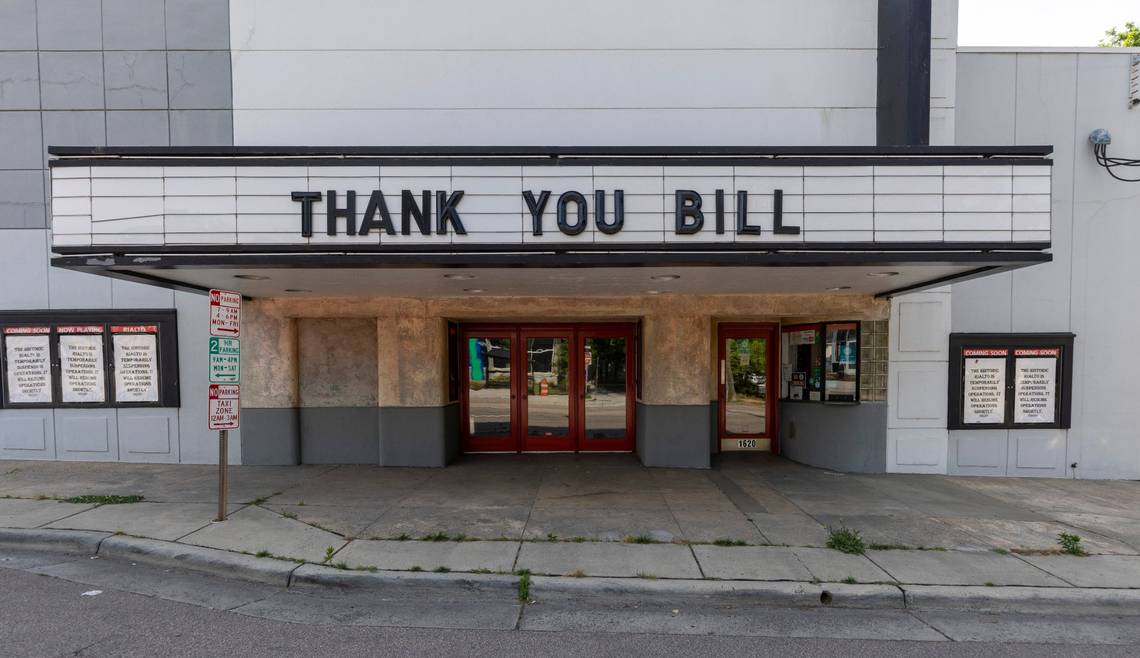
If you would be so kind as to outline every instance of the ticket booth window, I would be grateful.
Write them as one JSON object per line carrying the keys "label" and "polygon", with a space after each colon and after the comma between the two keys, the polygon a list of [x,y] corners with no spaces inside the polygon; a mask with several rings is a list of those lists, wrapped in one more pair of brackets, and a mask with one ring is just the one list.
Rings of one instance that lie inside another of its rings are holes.
{"label": "ticket booth window", "polygon": [[860,326],[859,322],[836,322],[783,326],[781,334],[781,398],[785,400],[813,402],[854,403],[859,401],[859,380]]}

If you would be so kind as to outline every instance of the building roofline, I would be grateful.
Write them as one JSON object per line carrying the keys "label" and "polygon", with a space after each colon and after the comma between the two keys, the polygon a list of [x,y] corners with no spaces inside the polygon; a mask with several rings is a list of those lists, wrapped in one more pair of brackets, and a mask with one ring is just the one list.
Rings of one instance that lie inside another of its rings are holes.
{"label": "building roofline", "polygon": [[1045,54],[1102,54],[1106,55],[1123,54],[1140,54],[1140,47],[1100,47],[1076,46],[1070,47],[1064,46],[1058,47],[1036,46],[958,46],[957,53],[999,53],[1012,54],[1023,53],[1032,54],[1036,53]]}

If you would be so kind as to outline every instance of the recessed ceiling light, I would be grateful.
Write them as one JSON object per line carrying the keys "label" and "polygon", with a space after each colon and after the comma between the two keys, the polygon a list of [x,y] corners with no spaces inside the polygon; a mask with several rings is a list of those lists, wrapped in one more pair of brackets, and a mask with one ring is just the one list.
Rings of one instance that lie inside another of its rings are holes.
{"label": "recessed ceiling light", "polygon": [[880,272],[870,272],[865,275],[873,278],[884,278],[898,275],[900,273],[896,271],[882,271]]}
{"label": "recessed ceiling light", "polygon": [[825,290],[829,291],[837,291],[850,290],[851,286],[842,285],[844,286],[836,286],[830,287]]}
{"label": "recessed ceiling light", "polygon": [[288,288],[283,292],[290,293],[309,293],[313,291],[309,289],[292,288]]}
{"label": "recessed ceiling light", "polygon": [[445,279],[458,280],[468,280],[475,279],[477,276],[470,274],[466,274],[452,273],[443,275]]}
{"label": "recessed ceiling light", "polygon": [[680,278],[680,276],[675,274],[663,274],[659,275],[654,275],[650,277],[651,280],[658,281],[671,281],[676,280]]}
{"label": "recessed ceiling light", "polygon": [[477,288],[466,288],[462,291],[469,293],[481,293],[485,292],[485,289]]}
{"label": "recessed ceiling light", "polygon": [[238,275],[234,275],[234,278],[257,281],[263,280],[267,280],[271,277],[266,276],[250,274],[240,274]]}

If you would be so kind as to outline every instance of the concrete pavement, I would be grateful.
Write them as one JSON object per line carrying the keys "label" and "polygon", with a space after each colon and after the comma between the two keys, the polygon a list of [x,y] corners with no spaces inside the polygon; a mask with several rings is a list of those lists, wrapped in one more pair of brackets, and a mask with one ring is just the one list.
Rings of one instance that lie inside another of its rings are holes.
{"label": "concrete pavement", "polygon": [[[0,461],[0,527],[33,529],[44,543],[71,530],[101,532],[106,549],[125,551],[136,560],[152,549],[172,560],[191,560],[198,550],[209,565],[224,551],[240,560],[222,561],[235,574],[239,565],[274,564],[272,572],[291,574],[301,562],[363,572],[523,573],[567,579],[598,578],[672,581],[678,588],[709,581],[817,584],[883,584],[899,594],[913,587],[960,587],[977,597],[976,589],[1135,590],[1140,595],[1140,484],[1132,482],[1086,482],[907,476],[859,476],[830,473],[770,457],[724,459],[710,472],[645,469],[626,456],[568,456],[471,458],[443,470],[354,467],[234,467],[230,476],[234,499],[227,522],[211,523],[210,467]],[[857,556],[825,548],[828,526],[858,529],[871,549]],[[75,504],[58,500],[72,495],[143,495],[143,502],[117,505]],[[1055,555],[1058,532],[1080,534],[1089,557]],[[1115,527],[1110,519],[1132,520]]]}

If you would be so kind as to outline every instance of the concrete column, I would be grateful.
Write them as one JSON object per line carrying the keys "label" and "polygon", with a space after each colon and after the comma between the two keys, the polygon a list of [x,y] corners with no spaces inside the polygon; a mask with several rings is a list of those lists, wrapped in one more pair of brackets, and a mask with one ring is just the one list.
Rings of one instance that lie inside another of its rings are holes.
{"label": "concrete column", "polygon": [[297,331],[296,320],[274,313],[271,303],[254,299],[243,303],[241,346],[242,411],[241,444],[243,464],[291,465],[300,463],[300,440]]}
{"label": "concrete column", "polygon": [[408,305],[393,314],[377,319],[377,354],[380,431],[380,463],[384,465],[442,467],[458,454],[458,404],[448,401],[448,339],[446,321],[425,308]]}
{"label": "concrete column", "polygon": [[710,465],[712,416],[710,408],[709,368],[711,339],[711,317],[703,315],[683,315],[662,313],[647,316],[643,319],[641,342],[641,394],[637,406],[637,449],[642,462],[649,466],[706,468]]}

